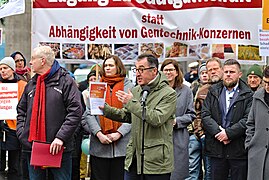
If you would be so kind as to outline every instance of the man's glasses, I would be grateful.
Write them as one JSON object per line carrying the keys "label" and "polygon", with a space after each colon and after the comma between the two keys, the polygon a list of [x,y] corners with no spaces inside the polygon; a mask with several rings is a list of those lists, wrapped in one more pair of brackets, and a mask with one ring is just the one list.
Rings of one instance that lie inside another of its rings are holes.
{"label": "man's glasses", "polygon": [[19,59],[15,60],[15,63],[23,62],[25,60],[23,59]]}
{"label": "man's glasses", "polygon": [[140,74],[144,72],[146,70],[152,69],[156,67],[141,68],[143,67],[140,68],[134,68],[133,71],[134,73],[139,72]]}
{"label": "man's glasses", "polygon": [[163,69],[164,74],[165,73],[170,72],[174,72],[175,70],[175,68],[170,68],[172,69]]}

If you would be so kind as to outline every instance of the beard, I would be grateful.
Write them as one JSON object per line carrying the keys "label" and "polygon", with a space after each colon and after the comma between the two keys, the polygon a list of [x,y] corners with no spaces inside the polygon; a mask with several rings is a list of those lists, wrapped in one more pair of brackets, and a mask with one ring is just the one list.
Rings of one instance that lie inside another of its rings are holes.
{"label": "beard", "polygon": [[236,86],[238,82],[238,80],[233,81],[229,82],[228,82],[224,80],[223,79],[223,83],[226,88],[232,88]]}
{"label": "beard", "polygon": [[210,77],[212,78],[208,81],[212,82],[210,83],[213,84],[218,82],[222,79],[218,76],[212,76],[214,77]]}

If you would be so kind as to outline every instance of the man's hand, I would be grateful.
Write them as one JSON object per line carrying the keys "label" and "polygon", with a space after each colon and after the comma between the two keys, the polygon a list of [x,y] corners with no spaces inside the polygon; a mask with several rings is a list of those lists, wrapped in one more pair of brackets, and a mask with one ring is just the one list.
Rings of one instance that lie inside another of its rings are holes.
{"label": "man's hand", "polygon": [[221,142],[229,140],[227,135],[225,129],[222,129],[220,133],[219,131],[219,133],[215,135],[215,139],[216,138]]}
{"label": "man's hand", "polygon": [[63,147],[62,148],[63,144],[63,141],[57,138],[55,138],[51,144],[50,147],[50,153],[53,155],[55,155],[59,153],[59,152]]}
{"label": "man's hand", "polygon": [[173,127],[176,125],[176,118],[175,118],[172,123]]}
{"label": "man's hand", "polygon": [[223,141],[224,145],[230,144],[228,143],[232,142],[229,140],[225,140]]}
{"label": "man's hand", "polygon": [[121,138],[122,135],[118,132],[113,133],[107,134],[107,137],[112,141],[116,141]]}
{"label": "man's hand", "polygon": [[107,135],[104,135],[100,130],[96,135],[101,143],[104,144],[108,144],[112,143],[112,142]]}
{"label": "man's hand", "polygon": [[99,109],[103,111],[104,110],[104,106],[99,106]]}
{"label": "man's hand", "polygon": [[116,92],[116,97],[117,95],[119,102],[120,100],[123,104],[127,104],[133,97],[133,95],[130,90],[131,89],[128,89],[128,93],[124,93],[126,92],[120,90]]}

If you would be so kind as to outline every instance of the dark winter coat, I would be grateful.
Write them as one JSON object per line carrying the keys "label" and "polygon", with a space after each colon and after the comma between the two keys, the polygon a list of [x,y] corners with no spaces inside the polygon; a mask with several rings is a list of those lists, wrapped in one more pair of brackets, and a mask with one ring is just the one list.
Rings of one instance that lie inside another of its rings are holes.
{"label": "dark winter coat", "polygon": [[[56,138],[61,139],[64,143],[65,151],[71,151],[73,143],[73,135],[81,119],[83,109],[81,103],[81,96],[79,91],[75,82],[69,74],[64,68],[60,68],[49,80],[45,80],[46,88],[46,134],[47,142],[52,142]],[[31,151],[32,142],[31,144],[28,140],[30,123],[32,111],[32,106],[35,94],[36,88],[37,78],[36,74],[28,83],[25,88],[24,92],[20,101],[17,107],[18,114],[17,119],[17,135],[19,139],[22,144],[22,149],[25,151]]]}
{"label": "dark winter coat", "polygon": [[229,126],[225,130],[229,140],[231,141],[229,144],[225,145],[221,142],[218,141],[214,136],[221,131],[219,126],[223,125],[222,124],[222,118],[221,110],[219,106],[219,100],[221,92],[224,86],[222,81],[218,83],[211,86],[208,93],[203,105],[202,112],[202,122],[206,133],[205,140],[205,154],[211,157],[233,159],[247,159],[247,153],[244,147],[246,124],[247,119],[250,109],[252,102],[252,96],[253,94],[251,90],[244,81],[240,80],[239,83],[239,90],[238,95],[234,102],[231,106],[229,110],[232,115],[232,118]]}

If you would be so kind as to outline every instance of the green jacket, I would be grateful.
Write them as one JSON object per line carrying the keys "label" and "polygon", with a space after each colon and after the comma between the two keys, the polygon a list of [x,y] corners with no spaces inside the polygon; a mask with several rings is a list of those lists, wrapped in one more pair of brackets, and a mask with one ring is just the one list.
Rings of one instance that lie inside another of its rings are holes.
{"label": "green jacket", "polygon": [[[160,72],[154,81],[148,85],[151,90],[147,98],[146,105],[145,141],[144,150],[145,150],[144,163],[144,174],[163,174],[173,172],[173,145],[172,138],[173,127],[172,123],[175,118],[176,100],[176,93],[168,84],[168,82],[164,74]],[[104,115],[116,121],[132,123],[131,137],[127,146],[125,165],[125,169],[128,171],[133,160],[136,156],[137,164],[137,173],[141,175],[141,162],[142,128],[142,107],[140,101],[142,89],[141,86],[137,86],[132,89],[133,99],[128,102],[124,108],[120,109],[112,108],[105,104],[104,111]]]}

